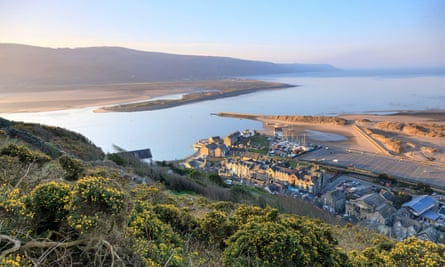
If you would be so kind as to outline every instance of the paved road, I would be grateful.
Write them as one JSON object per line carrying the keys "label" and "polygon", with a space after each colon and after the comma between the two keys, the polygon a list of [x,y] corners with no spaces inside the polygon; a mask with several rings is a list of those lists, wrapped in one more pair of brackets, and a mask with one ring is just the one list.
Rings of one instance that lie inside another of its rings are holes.
{"label": "paved road", "polygon": [[352,166],[353,168],[365,170],[377,173],[385,173],[391,176],[418,183],[423,183],[445,189],[445,167],[436,165],[403,159],[404,160],[397,159],[393,157],[386,156],[369,153],[353,151],[345,151],[340,149],[329,147],[329,149],[319,149],[302,155],[296,158],[302,160],[317,161],[321,163],[329,164],[335,166],[348,167]]}

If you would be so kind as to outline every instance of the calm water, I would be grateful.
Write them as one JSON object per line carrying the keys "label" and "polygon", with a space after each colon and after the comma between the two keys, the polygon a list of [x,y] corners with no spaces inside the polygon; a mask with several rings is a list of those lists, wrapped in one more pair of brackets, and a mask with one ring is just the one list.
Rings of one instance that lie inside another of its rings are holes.
{"label": "calm water", "polygon": [[162,110],[127,113],[93,113],[94,108],[79,109],[50,112],[14,114],[0,114],[0,116],[12,120],[34,122],[63,127],[82,133],[106,152],[113,152],[111,145],[115,144],[126,149],[151,148],[155,160],[164,160],[181,159],[193,153],[191,146],[196,140],[216,135],[225,135],[236,130],[252,128],[261,129],[261,124],[254,121],[224,118],[209,115],[215,112],[233,112],[267,114],[328,115],[346,113],[372,113],[403,110],[445,109],[445,76],[389,77],[378,76],[356,77],[300,77],[289,75],[253,77],[261,80],[276,81],[300,85],[299,87],[273,91],[267,91],[234,97],[208,101]]}

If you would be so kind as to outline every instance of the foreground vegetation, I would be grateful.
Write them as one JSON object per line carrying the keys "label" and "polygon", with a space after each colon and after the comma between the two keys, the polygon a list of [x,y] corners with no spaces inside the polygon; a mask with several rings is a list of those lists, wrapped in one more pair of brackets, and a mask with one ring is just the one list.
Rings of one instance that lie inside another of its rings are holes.
{"label": "foreground vegetation", "polygon": [[226,188],[217,174],[205,175],[193,170],[185,170],[166,162],[160,162],[154,167],[122,154],[105,155],[85,138],[63,129],[31,124],[15,123],[0,119],[0,266],[250,266],[443,266],[445,249],[443,245],[412,239],[398,242],[356,226],[344,225],[338,220],[302,201],[271,195],[258,188],[238,186]]}

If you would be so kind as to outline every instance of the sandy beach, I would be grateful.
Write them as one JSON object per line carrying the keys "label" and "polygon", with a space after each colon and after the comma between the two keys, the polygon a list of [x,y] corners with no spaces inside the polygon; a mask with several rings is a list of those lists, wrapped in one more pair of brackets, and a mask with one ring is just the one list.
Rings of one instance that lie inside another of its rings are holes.
{"label": "sandy beach", "polygon": [[146,100],[157,97],[174,94],[187,93],[194,91],[189,88],[170,88],[166,89],[162,88],[156,89],[156,84],[141,84],[139,85],[117,85],[105,88],[98,86],[97,87],[64,89],[60,90],[46,90],[39,91],[10,93],[2,94],[0,101],[0,112],[5,113],[38,112],[79,108],[92,107],[99,107],[129,102]]}

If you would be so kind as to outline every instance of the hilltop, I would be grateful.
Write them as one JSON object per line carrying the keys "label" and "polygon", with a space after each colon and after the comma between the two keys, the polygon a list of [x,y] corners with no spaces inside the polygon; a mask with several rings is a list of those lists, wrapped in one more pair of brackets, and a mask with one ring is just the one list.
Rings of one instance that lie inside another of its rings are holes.
{"label": "hilltop", "polygon": [[261,189],[241,185],[226,187],[218,174],[206,174],[193,170],[180,168],[173,163],[161,162],[151,165],[142,162],[124,153],[103,154],[101,150],[81,135],[64,129],[35,124],[21,123],[0,119],[0,266],[72,266],[76,265],[93,266],[369,266],[373,265],[390,266],[414,266],[418,265],[441,266],[445,263],[443,257],[445,246],[425,241],[411,239],[401,242],[394,241],[376,233],[348,224],[340,227],[338,220],[301,200],[272,195]]}
{"label": "hilltop", "polygon": [[4,93],[16,89],[28,91],[33,88],[63,88],[75,86],[108,85],[112,84],[194,80],[218,79],[237,76],[257,75],[298,72],[327,71],[337,70],[333,66],[326,64],[277,64],[269,62],[255,61],[224,57],[180,55],[135,50],[121,47],[112,47],[64,48],[57,49],[14,44],[0,44],[0,87]]}
{"label": "hilltop", "polygon": [[144,101],[156,97],[175,94],[188,94],[187,99],[173,103],[158,103],[155,108],[152,103],[139,104],[135,106],[115,107],[103,109],[109,111],[149,110],[197,101],[241,94],[273,88],[284,88],[290,85],[233,78],[241,76],[299,72],[321,72],[338,70],[334,67],[326,64],[279,64],[222,57],[178,55],[134,50],[120,47],[97,47],[68,49],[68,48],[55,49],[14,44],[0,44],[0,92],[3,96],[0,100],[0,112],[32,112],[125,104]]}

